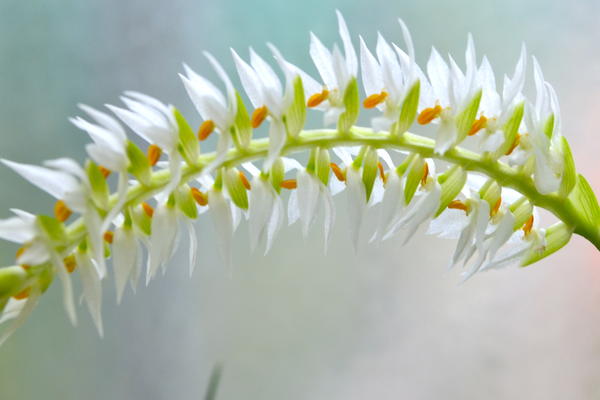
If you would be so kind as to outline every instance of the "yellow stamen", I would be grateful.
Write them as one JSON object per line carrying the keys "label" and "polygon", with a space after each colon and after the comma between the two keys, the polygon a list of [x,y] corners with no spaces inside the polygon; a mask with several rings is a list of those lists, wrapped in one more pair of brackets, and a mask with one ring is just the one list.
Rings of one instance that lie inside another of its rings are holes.
{"label": "yellow stamen", "polygon": [[202,206],[206,206],[208,203],[208,197],[207,195],[196,188],[191,188],[191,192],[192,196],[198,205]]}
{"label": "yellow stamen", "polygon": [[206,140],[214,130],[215,128],[215,123],[211,120],[205,120],[200,126],[198,132],[198,138],[201,142],[202,141]]}
{"label": "yellow stamen", "polygon": [[266,106],[262,106],[254,110],[254,111],[251,117],[251,123],[252,127],[256,129],[257,128],[261,125],[266,118],[268,114],[268,109]]}
{"label": "yellow stamen", "polygon": [[377,166],[378,166],[379,173],[380,177],[384,184],[386,183],[387,179],[387,177],[384,170],[383,166],[381,162],[378,162]]}
{"label": "yellow stamen", "polygon": [[162,149],[158,146],[154,144],[153,144],[149,146],[147,155],[149,162],[151,166],[155,166],[160,158],[162,154]]}
{"label": "yellow stamen", "polygon": [[452,200],[447,207],[450,209],[455,209],[462,210],[466,213],[468,214],[469,210],[468,206],[466,204],[459,200]]}
{"label": "yellow stamen", "polygon": [[520,143],[521,135],[517,133],[517,134],[513,143],[510,148],[509,148],[505,154],[506,155],[510,155],[516,148]]}
{"label": "yellow stamen", "polygon": [[364,108],[369,109],[373,108],[385,101],[389,94],[385,91],[381,91],[383,92],[377,94],[373,94],[367,97],[363,102],[363,104]]}
{"label": "yellow stamen", "polygon": [[417,118],[417,122],[422,125],[428,124],[429,123],[440,115],[442,111],[442,107],[439,105],[434,106],[436,107],[428,108],[424,109],[418,116]]}
{"label": "yellow stamen", "polygon": [[143,209],[143,210],[148,217],[152,218],[154,213],[154,209],[152,206],[145,202],[142,202],[141,205]]}
{"label": "yellow stamen", "polygon": [[108,231],[104,233],[103,238],[107,243],[112,244],[114,239],[114,234],[112,231]]}
{"label": "yellow stamen", "polygon": [[63,200],[59,200],[55,203],[54,210],[54,214],[56,218],[57,219],[61,222],[65,221],[71,216],[72,212]]}
{"label": "yellow stamen", "polygon": [[491,217],[495,216],[498,212],[502,203],[502,199],[500,196],[494,206],[490,211],[490,215]]}
{"label": "yellow stamen", "polygon": [[77,267],[77,265],[76,260],[74,255],[70,255],[63,260],[66,269],[68,273],[73,273]]}
{"label": "yellow stamen", "polygon": [[104,167],[100,165],[99,168],[99,169],[101,173],[105,179],[109,177],[111,173],[111,171],[105,167]]}
{"label": "yellow stamen", "polygon": [[250,183],[245,175],[242,171],[239,171],[239,175],[242,182],[244,186],[247,190],[251,190],[251,186]]}
{"label": "yellow stamen", "polygon": [[522,228],[523,232],[527,235],[530,234],[533,227],[534,220],[534,216],[532,215],[531,215]]}
{"label": "yellow stamen", "polygon": [[316,107],[320,105],[323,102],[328,99],[329,95],[329,90],[323,88],[322,92],[314,94],[310,96],[307,102],[307,107],[310,108]]}
{"label": "yellow stamen", "polygon": [[429,168],[427,162],[425,162],[423,169],[423,174],[421,180],[421,185],[424,186],[426,185],[429,174]]}
{"label": "yellow stamen", "polygon": [[330,167],[332,170],[337,179],[341,182],[343,182],[346,180],[345,173],[336,163],[330,163]]}
{"label": "yellow stamen", "polygon": [[286,179],[288,180],[284,180],[280,183],[280,187],[285,189],[292,190],[297,188],[297,183],[296,179]]}
{"label": "yellow stamen", "polygon": [[17,300],[22,300],[28,298],[31,290],[31,288],[27,288],[25,289],[19,293],[13,296],[12,297]]}
{"label": "yellow stamen", "polygon": [[470,130],[468,133],[469,136],[472,136],[485,127],[487,123],[487,119],[483,114],[480,118],[474,121]]}

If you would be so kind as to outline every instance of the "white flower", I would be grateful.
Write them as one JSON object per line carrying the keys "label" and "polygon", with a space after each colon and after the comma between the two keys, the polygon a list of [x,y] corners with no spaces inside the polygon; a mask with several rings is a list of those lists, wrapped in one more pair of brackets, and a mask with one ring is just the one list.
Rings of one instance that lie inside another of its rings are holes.
{"label": "white flower", "polygon": [[0,335],[0,346],[23,324],[36,306],[41,294],[40,289],[34,285],[27,298],[18,300],[11,297],[0,315],[0,326],[9,321],[13,322],[6,328],[3,331]]}
{"label": "white flower", "polygon": [[80,251],[75,251],[75,258],[77,263],[79,274],[81,278],[83,291],[83,295],[89,311],[100,336],[101,338],[103,335],[103,327],[101,314],[102,294],[101,280],[93,261],[88,254]]}
{"label": "white flower", "polygon": [[133,287],[135,287],[136,273],[142,261],[142,256],[139,242],[132,228],[130,227],[121,226],[115,230],[112,246],[112,257],[116,288],[117,302],[120,304],[127,281],[131,281]]}
{"label": "white flower", "polygon": [[178,241],[178,224],[179,222],[177,210],[171,205],[163,203],[159,203],[152,216],[151,234],[149,246],[149,253],[147,267],[146,284],[148,285],[160,267],[166,268],[167,263],[173,255]]}

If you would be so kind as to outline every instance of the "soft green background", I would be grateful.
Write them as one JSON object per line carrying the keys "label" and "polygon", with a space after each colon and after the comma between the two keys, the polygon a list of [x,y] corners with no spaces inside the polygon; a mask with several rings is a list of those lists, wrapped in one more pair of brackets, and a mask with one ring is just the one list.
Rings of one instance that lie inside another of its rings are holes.
{"label": "soft green background", "polygon": [[[340,209],[332,247],[324,257],[319,234],[303,240],[297,226],[284,230],[269,256],[249,255],[245,225],[236,236],[233,276],[222,269],[214,247],[212,226],[202,222],[202,266],[188,279],[184,257],[173,262],[167,274],[133,296],[128,292],[121,307],[115,305],[112,281],[105,282],[105,339],[99,339],[83,306],[77,329],[70,326],[62,310],[59,285],[53,286],[31,318],[0,351],[0,399],[199,399],[213,364],[220,360],[225,366],[219,399],[295,400],[344,399],[598,399],[600,389],[600,256],[588,243],[576,237],[565,250],[531,268],[481,274],[464,285],[457,285],[459,273],[444,271],[454,244],[420,235],[402,249],[395,242],[366,248],[355,257],[350,248],[342,201]],[[213,77],[200,52],[206,48],[224,61],[233,73],[227,48],[243,49],[250,45],[265,55],[265,41],[275,42],[290,59],[308,69],[308,31],[315,31],[327,44],[336,39],[335,8],[342,10],[354,35],[361,33],[372,45],[379,29],[390,39],[401,42],[396,17],[401,16],[411,28],[421,63],[426,60],[431,45],[462,58],[467,31],[474,33],[479,53],[487,53],[498,73],[512,70],[522,40],[538,57],[549,81],[555,85],[562,103],[564,133],[571,141],[579,169],[600,190],[598,125],[600,104],[600,5],[599,1],[382,1],[244,1],[0,0],[0,157],[29,162],[67,155],[82,160],[87,137],[68,123],[79,101],[95,106],[117,101],[123,89],[141,90],[179,106],[194,123],[200,122],[177,77],[182,61]],[[0,168],[0,217],[7,217],[9,206],[48,213],[52,200],[4,168]],[[1,243],[0,266],[12,263],[15,247]]]}

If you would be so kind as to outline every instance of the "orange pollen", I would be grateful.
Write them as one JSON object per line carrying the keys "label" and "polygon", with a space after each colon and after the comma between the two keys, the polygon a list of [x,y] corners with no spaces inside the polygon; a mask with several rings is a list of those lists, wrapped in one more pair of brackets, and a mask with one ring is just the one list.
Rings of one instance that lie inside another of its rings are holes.
{"label": "orange pollen", "polygon": [[101,173],[105,179],[109,177],[111,173],[111,171],[105,167],[101,166],[99,166],[99,169]]}
{"label": "orange pollen", "polygon": [[381,162],[378,162],[377,166],[378,168],[380,177],[384,184],[386,183],[387,179],[383,166]]}
{"label": "orange pollen", "polygon": [[363,102],[363,104],[364,108],[369,109],[373,108],[385,101],[389,94],[385,91],[380,92],[382,93],[377,94],[373,94],[367,97]]}
{"label": "orange pollen", "polygon": [[421,180],[421,185],[423,185],[423,186],[427,183],[427,179],[429,175],[429,168],[427,163],[425,163],[423,169],[423,174]]}
{"label": "orange pollen", "polygon": [[516,148],[520,143],[521,135],[519,134],[517,134],[513,143],[510,148],[509,148],[505,154],[506,155],[510,155]]}
{"label": "orange pollen", "polygon": [[254,110],[254,111],[251,117],[251,123],[252,127],[256,129],[257,128],[261,125],[266,118],[268,114],[268,109],[266,106],[262,106]]}
{"label": "orange pollen", "polygon": [[247,190],[251,190],[251,186],[250,183],[247,178],[243,172],[239,171],[239,176],[242,182],[242,183]]}
{"label": "orange pollen", "polygon": [[470,130],[468,133],[469,136],[475,135],[476,133],[485,127],[487,123],[487,119],[483,114],[480,118],[474,121]]}
{"label": "orange pollen", "polygon": [[429,123],[440,115],[442,111],[442,107],[440,105],[436,105],[436,106],[431,108],[427,108],[420,112],[419,116],[418,114],[417,120],[419,124],[424,125]]}
{"label": "orange pollen", "polygon": [[30,269],[32,267],[29,265],[24,264],[20,266],[22,267],[21,268],[26,271]]}
{"label": "orange pollen", "polygon": [[310,96],[307,102],[307,107],[310,108],[316,107],[320,105],[323,102],[328,99],[329,95],[329,90],[323,88],[322,92],[314,94]]}
{"label": "orange pollen", "polygon": [[68,272],[69,273],[73,273],[77,266],[76,260],[74,255],[70,255],[63,260],[65,267]]}
{"label": "orange pollen", "polygon": [[198,138],[201,142],[202,141],[206,140],[214,130],[215,128],[215,123],[211,120],[205,120],[200,126],[198,130]]}
{"label": "orange pollen", "polygon": [[468,207],[466,204],[459,200],[452,200],[447,207],[450,209],[455,209],[462,210],[466,213],[468,213]]}
{"label": "orange pollen", "polygon": [[31,288],[27,288],[12,297],[17,300],[22,300],[28,298],[31,290]]}
{"label": "orange pollen", "polygon": [[191,194],[194,199],[198,205],[202,206],[206,206],[208,203],[208,196],[204,193],[202,193],[199,189],[195,188],[191,188]]}
{"label": "orange pollen", "polygon": [[61,222],[65,221],[71,216],[72,212],[67,206],[65,202],[63,200],[59,200],[55,203],[54,210],[54,214],[56,218],[57,219]]}
{"label": "orange pollen", "polygon": [[162,154],[162,149],[158,146],[154,144],[153,144],[149,146],[147,155],[149,162],[151,166],[155,166]]}
{"label": "orange pollen", "polygon": [[502,198],[500,197],[497,201],[494,206],[490,211],[490,216],[495,216],[498,212],[502,203]]}
{"label": "orange pollen", "polygon": [[108,231],[104,233],[103,238],[107,243],[112,244],[114,239],[114,234],[112,231]]}
{"label": "orange pollen", "polygon": [[337,179],[341,182],[343,182],[346,180],[345,173],[336,163],[330,163],[330,167],[332,170]]}
{"label": "orange pollen", "polygon": [[532,215],[531,215],[522,228],[523,231],[526,235],[530,234],[530,233],[532,229],[534,220],[534,216]]}
{"label": "orange pollen", "polygon": [[288,180],[284,180],[280,183],[280,187],[285,189],[292,190],[297,188],[297,183],[296,179],[286,179]]}
{"label": "orange pollen", "polygon": [[143,210],[148,217],[152,218],[154,213],[154,209],[152,206],[145,202],[144,201],[141,205],[143,209]]}

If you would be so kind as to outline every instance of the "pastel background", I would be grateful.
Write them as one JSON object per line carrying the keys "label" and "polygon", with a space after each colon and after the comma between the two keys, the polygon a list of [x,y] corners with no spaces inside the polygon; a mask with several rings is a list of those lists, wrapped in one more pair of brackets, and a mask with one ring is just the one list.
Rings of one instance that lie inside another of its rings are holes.
{"label": "pastel background", "polygon": [[[355,256],[351,248],[341,199],[331,250],[323,256],[320,234],[303,239],[297,226],[284,229],[269,256],[249,253],[246,226],[242,226],[235,237],[235,267],[231,278],[219,263],[210,222],[202,222],[202,264],[189,280],[184,256],[173,261],[167,274],[135,294],[128,292],[121,307],[115,305],[113,281],[105,281],[105,338],[100,340],[82,306],[78,328],[70,327],[61,305],[59,284],[51,289],[26,325],[0,350],[0,399],[200,399],[215,361],[225,366],[218,399],[296,400],[427,399],[598,399],[600,390],[600,254],[584,240],[576,237],[562,252],[525,270],[511,269],[482,274],[460,286],[458,271],[445,271],[454,244],[420,234],[405,248],[393,242],[368,247]],[[597,0],[413,1],[305,1],[69,0],[1,0],[0,5],[0,157],[31,163],[66,155],[82,160],[87,137],[68,123],[67,117],[77,114],[78,101],[98,107],[107,102],[116,103],[123,89],[141,90],[179,106],[194,124],[200,122],[177,76],[184,61],[200,72],[214,77],[200,53],[206,49],[219,57],[233,74],[228,47],[244,51],[250,45],[266,56],[265,41],[273,41],[291,60],[314,73],[308,55],[308,31],[314,31],[328,44],[337,39],[334,9],[344,12],[351,31],[373,45],[378,29],[390,40],[402,42],[396,18],[401,16],[412,30],[419,60],[425,63],[431,44],[462,59],[467,32],[473,32],[479,54],[487,54],[498,74],[512,71],[522,41],[536,55],[561,98],[564,133],[570,139],[578,168],[600,193],[598,124],[600,120],[600,4]],[[52,200],[5,168],[0,168],[0,217],[7,217],[9,206],[49,213]],[[15,247],[0,242],[0,265],[12,264]]]}

